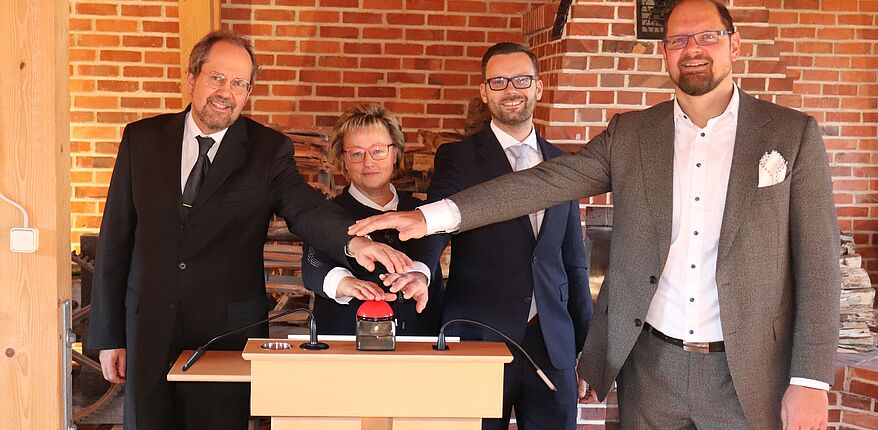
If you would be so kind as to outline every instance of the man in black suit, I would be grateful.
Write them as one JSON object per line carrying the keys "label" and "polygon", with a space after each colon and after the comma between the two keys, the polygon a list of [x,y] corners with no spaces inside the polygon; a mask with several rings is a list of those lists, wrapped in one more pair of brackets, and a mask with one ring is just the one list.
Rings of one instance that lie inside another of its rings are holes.
{"label": "man in black suit", "polygon": [[[248,99],[258,66],[250,42],[232,33],[214,32],[204,37],[191,51],[188,79],[193,102],[184,112],[159,116],[132,123],[125,128],[111,182],[99,238],[90,325],[89,347],[99,350],[104,377],[111,382],[126,382],[124,418],[126,429],[246,429],[249,412],[249,386],[245,384],[168,383],[164,375],[183,349],[193,349],[216,335],[259,321],[267,317],[268,304],[264,287],[262,250],[271,214],[282,215],[290,229],[345,265],[350,257],[371,270],[378,261],[392,272],[405,270],[411,261],[389,247],[359,238],[350,239],[345,229],[353,220],[307,185],[295,167],[292,143],[281,134],[239,115]],[[266,325],[216,343],[216,349],[241,349],[248,337],[267,337]]]}
{"label": "man in black suit", "polygon": [[[500,419],[483,419],[483,429],[506,429],[514,406],[518,429],[574,429],[577,413],[577,377],[575,373],[576,356],[584,341],[592,311],[587,275],[587,256],[583,243],[578,202],[574,200],[561,203],[539,212],[454,235],[428,236],[434,242],[429,252],[410,254],[413,259],[433,267],[451,237],[451,264],[445,295],[443,321],[464,318],[487,323],[520,342],[558,388],[557,392],[550,392],[526,361],[518,358],[505,367],[503,414]],[[493,118],[480,132],[462,141],[443,145],[437,150],[433,178],[428,190],[428,201],[439,201],[459,191],[513,171],[529,168],[544,160],[560,156],[563,152],[537,135],[532,122],[535,106],[542,94],[543,85],[539,77],[536,57],[527,47],[505,41],[489,48],[482,58],[483,81],[479,91]],[[472,340],[500,339],[480,328],[466,325],[451,325],[447,332]]]}

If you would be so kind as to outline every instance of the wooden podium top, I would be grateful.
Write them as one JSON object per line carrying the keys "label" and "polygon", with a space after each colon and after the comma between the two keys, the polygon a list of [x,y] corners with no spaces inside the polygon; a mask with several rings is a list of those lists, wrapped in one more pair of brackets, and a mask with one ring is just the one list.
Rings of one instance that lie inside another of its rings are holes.
{"label": "wooden podium top", "polygon": [[[244,360],[311,360],[342,359],[354,361],[393,361],[397,362],[446,360],[451,361],[487,361],[507,363],[512,361],[512,357],[505,344],[498,342],[456,342],[447,344],[449,349],[445,351],[436,351],[431,348],[435,344],[431,342],[397,342],[395,351],[358,351],[354,341],[334,341],[326,342],[330,347],[325,350],[306,350],[299,347],[304,341],[281,340],[275,339],[249,339],[242,353]],[[266,350],[261,348],[262,344],[268,342],[287,342],[293,347],[285,350]]]}
{"label": "wooden podium top", "polygon": [[[282,361],[286,360],[303,361],[339,360],[382,362],[421,362],[440,361],[495,362],[508,363],[512,361],[512,356],[505,344],[498,342],[461,342],[449,343],[448,351],[433,351],[431,342],[398,342],[396,351],[357,351],[354,342],[346,341],[329,341],[330,349],[312,351],[302,349],[298,346],[304,342],[281,339],[249,339],[242,353],[238,351],[208,351],[186,372],[182,372],[182,365],[194,352],[190,350],[182,352],[167,375],[168,382],[251,382],[251,360]],[[288,342],[292,347],[285,350],[263,350],[260,345],[267,342]]]}
{"label": "wooden podium top", "polygon": [[167,375],[167,380],[174,382],[250,382],[250,362],[243,359],[240,351],[206,351],[202,357],[184,373],[181,366],[190,358],[194,351],[187,350],[182,352]]}

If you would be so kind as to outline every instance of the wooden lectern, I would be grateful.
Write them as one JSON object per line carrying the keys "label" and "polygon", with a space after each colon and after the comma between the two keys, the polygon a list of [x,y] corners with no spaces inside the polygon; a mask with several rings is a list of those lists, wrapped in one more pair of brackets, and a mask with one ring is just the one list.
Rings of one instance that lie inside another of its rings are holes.
{"label": "wooden lectern", "polygon": [[502,407],[503,365],[513,358],[504,344],[492,342],[470,342],[450,343],[447,351],[434,351],[431,343],[398,343],[395,352],[356,351],[354,342],[328,342],[331,348],[320,351],[307,351],[299,348],[300,341],[285,341],[293,347],[285,350],[264,350],[261,345],[280,340],[250,339],[242,353],[234,351],[209,351],[185,373],[180,368],[193,352],[184,351],[168,374],[168,381],[218,381],[251,383],[251,414],[255,416],[271,416],[272,430],[480,430],[482,417],[500,417]]}

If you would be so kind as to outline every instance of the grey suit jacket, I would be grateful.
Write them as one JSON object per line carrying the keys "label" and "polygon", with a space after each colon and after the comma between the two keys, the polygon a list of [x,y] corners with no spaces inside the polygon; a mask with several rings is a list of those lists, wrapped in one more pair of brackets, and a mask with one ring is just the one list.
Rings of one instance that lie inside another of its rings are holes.
{"label": "grey suit jacket", "polygon": [[[719,243],[716,275],[723,332],[732,379],[747,419],[753,428],[780,428],[780,401],[792,375],[832,383],[837,336],[840,277],[838,266],[838,226],[833,202],[830,170],[816,121],[810,116],[760,100],[741,92],[738,126]],[[578,371],[605,398],[640,333],[668,254],[671,239],[674,141],[673,102],[666,102],[649,109],[614,116],[606,131],[594,138],[578,154],[555,158],[526,171],[510,174],[451,196],[462,214],[461,231],[519,216],[568,200],[613,191],[614,224],[608,273],[598,298]],[[770,187],[758,188],[758,163],[764,152],[778,151],[788,163],[786,180]]]}

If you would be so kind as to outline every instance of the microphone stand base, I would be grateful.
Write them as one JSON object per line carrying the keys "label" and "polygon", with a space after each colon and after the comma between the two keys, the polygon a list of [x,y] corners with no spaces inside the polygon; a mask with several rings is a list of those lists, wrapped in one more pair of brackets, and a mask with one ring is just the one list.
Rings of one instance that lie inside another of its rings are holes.
{"label": "microphone stand base", "polygon": [[441,347],[438,345],[433,345],[432,348],[433,350],[438,351],[446,351],[450,349],[447,345],[445,345]]}
{"label": "microphone stand base", "polygon": [[316,342],[314,343],[308,342],[300,345],[301,350],[302,349],[309,350],[324,350],[329,348],[329,345],[325,343],[321,342]]}

